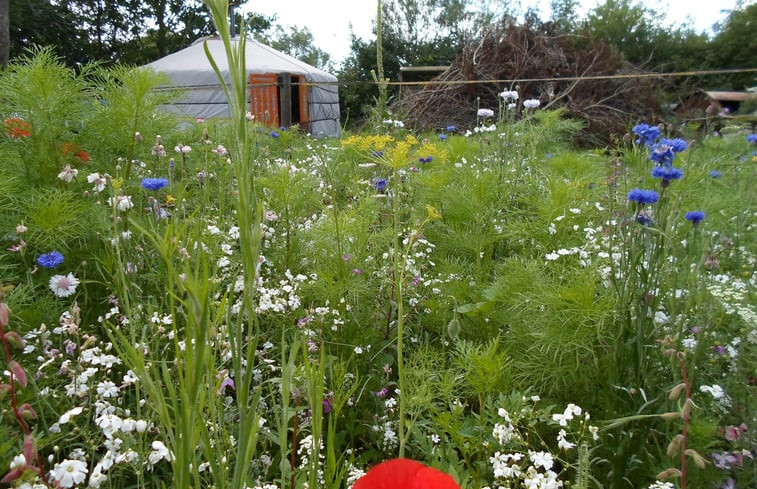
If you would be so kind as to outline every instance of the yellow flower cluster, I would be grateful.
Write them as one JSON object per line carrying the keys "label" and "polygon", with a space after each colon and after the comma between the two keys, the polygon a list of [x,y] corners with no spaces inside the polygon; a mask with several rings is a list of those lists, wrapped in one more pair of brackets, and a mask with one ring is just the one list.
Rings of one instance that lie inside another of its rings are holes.
{"label": "yellow flower cluster", "polygon": [[394,137],[387,135],[370,135],[364,136],[352,135],[342,140],[341,143],[342,147],[353,148],[361,152],[378,151],[384,151],[390,144],[394,142]]}
{"label": "yellow flower cluster", "polygon": [[[371,157],[380,163],[386,164],[394,168],[400,168],[409,164],[417,163],[420,157],[428,162],[433,161],[441,163],[447,161],[447,151],[439,145],[425,141],[421,143],[414,136],[408,135],[404,140],[397,140],[393,137],[388,135],[369,135],[365,136],[351,136],[341,141],[343,147],[351,148],[364,153],[371,153]],[[374,153],[381,152],[381,154]]]}
{"label": "yellow flower cluster", "polygon": [[427,158],[431,157],[433,162],[440,164],[446,163],[448,160],[448,153],[442,144],[431,142],[425,142],[420,145],[420,147],[415,151],[417,158]]}

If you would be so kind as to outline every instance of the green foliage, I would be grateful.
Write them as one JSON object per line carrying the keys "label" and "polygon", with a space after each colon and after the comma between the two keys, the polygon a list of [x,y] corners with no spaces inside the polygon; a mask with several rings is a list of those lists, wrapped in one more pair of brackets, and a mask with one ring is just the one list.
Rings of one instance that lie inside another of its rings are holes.
{"label": "green foliage", "polygon": [[65,144],[77,146],[81,121],[85,119],[86,105],[84,101],[91,86],[89,78],[91,67],[85,67],[78,74],[63,64],[48,47],[30,52],[14,61],[0,77],[0,113],[4,114],[4,118],[17,117],[29,123],[31,135],[17,149],[24,165],[24,176],[30,186],[44,182],[48,184],[54,181],[66,157]]}
{"label": "green foliage", "polygon": [[512,371],[508,354],[500,344],[500,338],[492,338],[483,344],[478,345],[462,340],[455,345],[455,350],[453,355],[455,368],[459,370],[462,380],[461,386],[464,392],[478,400],[478,413],[482,415],[486,399],[496,396],[499,392],[510,392]]}
{"label": "green foliage", "polygon": [[91,219],[90,206],[73,193],[56,189],[50,189],[40,191],[30,196],[28,201],[22,204],[24,210],[23,221],[28,223],[32,230],[29,238],[40,250],[51,249],[61,249],[66,251],[76,247],[76,241],[86,230],[91,229]]}
{"label": "green foliage", "polygon": [[91,108],[81,134],[83,138],[98,141],[98,145],[90,149],[97,162],[107,162],[107,166],[99,164],[104,170],[112,166],[112,162],[107,158],[122,151],[127,152],[123,155],[129,163],[138,156],[140,142],[135,136],[138,131],[144,141],[153,141],[158,134],[166,134],[172,126],[176,124],[176,119],[163,112],[156,111],[157,107],[174,99],[179,94],[166,90],[157,90],[157,88],[168,84],[166,75],[157,73],[145,68],[137,68],[120,65],[113,67],[99,69],[95,74],[100,88],[95,99],[91,100]]}
{"label": "green foliage", "polygon": [[[238,65],[231,121],[187,122],[177,128],[156,114],[153,74],[121,68],[90,72],[79,88],[66,89],[81,124],[59,134],[50,148],[72,139],[93,153],[89,163],[61,155],[37,183],[27,181],[24,164],[41,151],[36,122],[30,135],[0,137],[0,233],[3,249],[0,266],[6,299],[31,353],[19,357],[36,382],[24,394],[39,413],[37,449],[51,469],[64,460],[84,456],[90,477],[113,445],[107,423],[120,421],[121,458],[105,471],[112,487],[211,486],[239,489],[273,483],[280,487],[346,487],[355,471],[403,453],[455,475],[464,489],[520,483],[495,474],[492,457],[518,452],[525,472],[532,453],[552,456],[559,479],[576,487],[647,487],[659,471],[681,462],[666,455],[666,446],[688,425],[688,447],[705,457],[750,448],[750,434],[732,441],[734,427],[752,423],[754,408],[753,295],[755,244],[751,146],[735,126],[717,138],[705,135],[675,159],[685,176],[664,186],[649,176],[648,148],[629,142],[607,151],[577,152],[568,144],[577,127],[559,112],[531,111],[521,120],[499,119],[491,132],[411,136],[401,129],[351,136],[341,141],[314,140],[291,131],[281,138],[260,137],[271,130],[246,121],[242,66]],[[746,488],[754,484],[752,464],[741,469],[689,468],[689,487],[718,486],[731,476]],[[683,376],[669,349],[684,352],[691,376],[692,417],[687,424],[678,414],[684,405],[668,396]],[[635,186],[658,189],[662,199],[644,209],[654,224],[643,227],[625,196]],[[1,401],[0,430],[6,437],[0,461],[5,468],[24,448]],[[181,143],[193,147],[169,169],[168,157],[150,155],[157,133],[168,150]],[[71,272],[80,282],[68,297],[55,296],[49,286],[50,276]],[[7,74],[45,84],[32,59]],[[53,271],[35,261],[53,248],[65,254],[65,262]],[[26,97],[5,107],[8,116],[34,114]],[[708,212],[696,228],[682,216],[695,208]],[[66,163],[81,171],[68,182],[56,176]],[[144,188],[142,178],[167,178],[163,188]],[[105,187],[97,191],[87,173],[104,175]],[[118,159],[134,159],[130,174]],[[220,19],[226,8],[221,1],[214,5]],[[718,385],[732,402],[715,397]],[[22,78],[5,84],[24,90]]]}

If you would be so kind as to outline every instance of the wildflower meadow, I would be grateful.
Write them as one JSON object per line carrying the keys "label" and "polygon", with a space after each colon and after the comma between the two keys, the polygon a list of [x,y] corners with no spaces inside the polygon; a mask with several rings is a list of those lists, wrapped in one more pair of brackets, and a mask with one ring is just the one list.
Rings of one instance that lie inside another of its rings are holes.
{"label": "wildflower meadow", "polygon": [[[0,386],[0,486],[19,488],[193,488],[240,489],[351,488],[372,466],[397,457],[413,459],[449,475],[462,488],[748,488],[757,485],[757,386],[757,197],[757,136],[747,127],[731,124],[713,135],[706,127],[634,120],[607,148],[577,149],[570,143],[582,124],[507,89],[499,107],[471,107],[478,125],[419,134],[402,127],[401,114],[381,115],[363,130],[334,139],[320,139],[293,128],[268,128],[247,116],[244,66],[232,66],[229,120],[185,120],[160,109],[177,94],[157,90],[160,74],[126,67],[85,66],[73,72],[43,48],[16,60],[0,76],[0,238],[0,333],[3,347]],[[229,59],[244,58],[227,42]],[[228,41],[228,27],[218,21],[220,36]]]}

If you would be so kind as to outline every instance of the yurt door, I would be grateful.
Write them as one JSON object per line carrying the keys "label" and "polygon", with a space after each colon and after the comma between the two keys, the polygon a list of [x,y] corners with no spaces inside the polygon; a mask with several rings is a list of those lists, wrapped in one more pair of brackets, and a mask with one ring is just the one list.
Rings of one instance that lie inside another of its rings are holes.
{"label": "yurt door", "polygon": [[249,74],[250,111],[256,121],[260,122],[266,125],[275,126],[279,126],[278,76],[275,74]]}

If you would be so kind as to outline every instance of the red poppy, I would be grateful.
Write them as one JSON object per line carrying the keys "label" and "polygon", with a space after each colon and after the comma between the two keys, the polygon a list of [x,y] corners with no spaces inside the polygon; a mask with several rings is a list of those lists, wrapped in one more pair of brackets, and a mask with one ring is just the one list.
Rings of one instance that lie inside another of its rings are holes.
{"label": "red poppy", "polygon": [[413,460],[407,459],[393,459],[375,466],[356,482],[352,489],[461,489],[451,476]]}
{"label": "red poppy", "polygon": [[7,131],[10,136],[14,138],[18,138],[27,137],[31,136],[31,131],[32,127],[28,122],[22,119],[18,118],[9,118],[4,120],[3,124]]}

